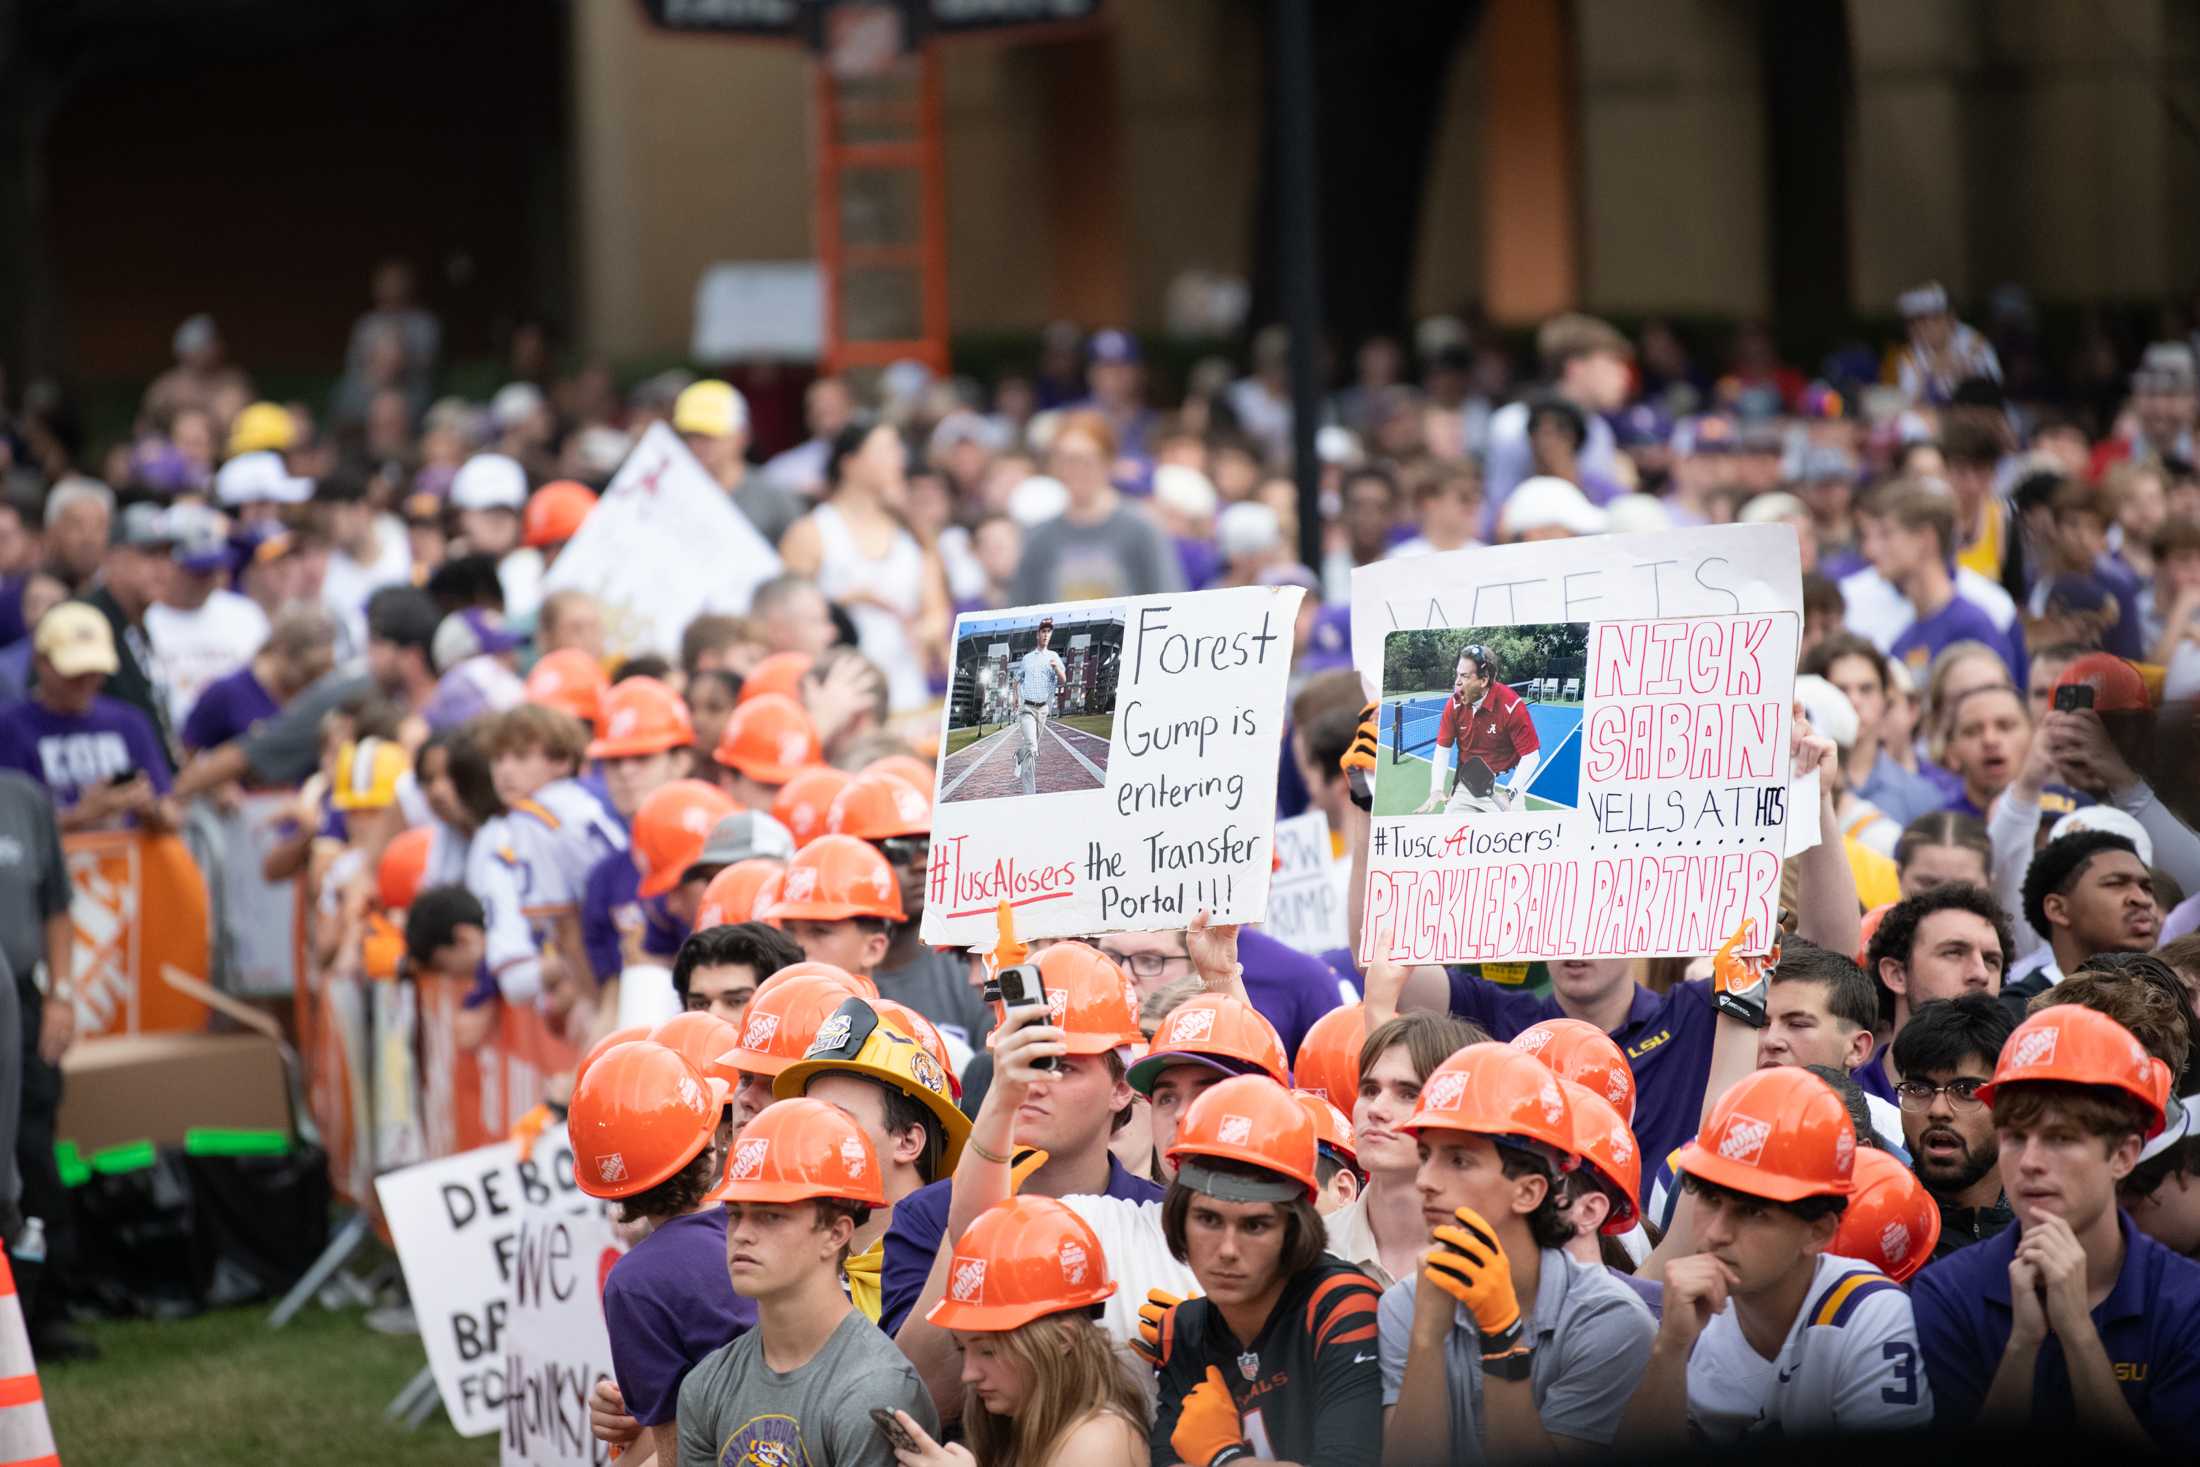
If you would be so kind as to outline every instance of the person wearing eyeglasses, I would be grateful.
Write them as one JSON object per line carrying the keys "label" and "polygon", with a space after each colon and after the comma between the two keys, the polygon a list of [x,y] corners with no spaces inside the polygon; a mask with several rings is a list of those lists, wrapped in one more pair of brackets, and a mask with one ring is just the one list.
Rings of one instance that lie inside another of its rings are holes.
{"label": "person wearing eyeglasses", "polygon": [[2015,1220],[2000,1179],[1997,1135],[1990,1110],[1977,1091],[1992,1078],[1995,1063],[2016,1022],[2007,1007],[1990,994],[1977,992],[1921,1004],[1893,1041],[1893,1059],[1902,1079],[1895,1087],[1905,1141],[1914,1169],[1939,1208],[1943,1226],[1929,1263],[1998,1234]]}
{"label": "person wearing eyeglasses", "polygon": [[[1235,932],[1236,948],[1231,960],[1240,965],[1245,998],[1280,1032],[1288,1051],[1294,1054],[1308,1029],[1325,1014],[1352,997],[1328,965],[1250,927]],[[1129,973],[1142,1000],[1175,980],[1194,974],[1186,930],[1174,929],[1141,933],[1109,933],[1094,939],[1099,949]]]}
{"label": "person wearing eyeglasses", "polygon": [[[1458,655],[1451,698],[1444,706],[1432,755],[1430,793],[1415,813],[1490,813],[1511,808],[1525,791],[1541,759],[1540,743],[1526,701],[1500,680],[1500,670],[1491,652],[1480,644],[1468,644]],[[1447,764],[1455,764],[1460,776],[1446,797]],[[1513,776],[1509,785],[1498,782],[1509,770]]]}

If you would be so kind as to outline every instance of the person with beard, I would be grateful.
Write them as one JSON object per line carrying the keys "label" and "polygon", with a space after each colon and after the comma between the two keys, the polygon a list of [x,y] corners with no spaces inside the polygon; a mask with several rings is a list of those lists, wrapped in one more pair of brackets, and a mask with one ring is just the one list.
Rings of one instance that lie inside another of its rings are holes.
{"label": "person with beard", "polygon": [[1896,1088],[1905,1143],[1914,1169],[1939,1208],[1943,1226],[1929,1262],[1994,1236],[2015,1220],[2001,1186],[1995,1128],[1978,1088],[1987,1081],[2016,1021],[2004,1005],[1987,993],[1976,992],[1920,1005],[1893,1042],[1894,1063],[1904,1078]]}

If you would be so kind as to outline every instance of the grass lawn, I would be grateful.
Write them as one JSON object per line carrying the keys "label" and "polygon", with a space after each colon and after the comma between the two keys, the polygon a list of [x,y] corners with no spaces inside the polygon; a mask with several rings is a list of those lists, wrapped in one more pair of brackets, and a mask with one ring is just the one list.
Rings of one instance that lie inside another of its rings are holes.
{"label": "grass lawn", "polygon": [[1112,736],[1113,714],[1078,714],[1055,718],[1053,722],[1083,731],[1103,739],[1108,739]]}
{"label": "grass lawn", "polygon": [[946,736],[944,748],[946,754],[954,754],[976,742],[997,729],[995,725],[983,725],[975,727],[950,730]]}
{"label": "grass lawn", "polygon": [[409,1433],[382,1418],[382,1410],[425,1361],[418,1338],[385,1336],[367,1330],[358,1312],[334,1314],[310,1306],[281,1331],[266,1328],[267,1305],[216,1312],[180,1322],[102,1322],[89,1328],[105,1355],[100,1361],[47,1368],[40,1376],[61,1461],[73,1463],[161,1463],[168,1467],[204,1467],[310,1461],[321,1467],[366,1467],[402,1461],[409,1467],[488,1467],[497,1460],[497,1438],[460,1439],[438,1409],[418,1432]]}

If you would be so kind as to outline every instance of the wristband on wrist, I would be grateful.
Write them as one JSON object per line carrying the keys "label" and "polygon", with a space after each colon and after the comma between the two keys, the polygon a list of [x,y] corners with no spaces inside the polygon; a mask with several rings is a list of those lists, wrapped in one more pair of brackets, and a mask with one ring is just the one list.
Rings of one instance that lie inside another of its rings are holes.
{"label": "wristband on wrist", "polygon": [[995,1152],[978,1142],[973,1135],[965,1143],[982,1159],[991,1163],[1002,1165],[1009,1165],[1011,1158],[1007,1155]]}
{"label": "wristband on wrist", "polygon": [[1749,996],[1724,992],[1715,993],[1714,1004],[1719,1013],[1735,1019],[1753,1028],[1760,1029],[1767,1027],[1769,1021],[1763,997],[1765,985],[1759,984]]}
{"label": "wristband on wrist", "polygon": [[1481,1358],[1485,1374],[1501,1381],[1521,1381],[1530,1379],[1534,1352],[1524,1345],[1496,1354],[1486,1354]]}
{"label": "wristband on wrist", "polygon": [[1228,1463],[1251,1456],[1251,1443],[1242,1440],[1225,1446],[1209,1460],[1207,1467],[1228,1467]]}

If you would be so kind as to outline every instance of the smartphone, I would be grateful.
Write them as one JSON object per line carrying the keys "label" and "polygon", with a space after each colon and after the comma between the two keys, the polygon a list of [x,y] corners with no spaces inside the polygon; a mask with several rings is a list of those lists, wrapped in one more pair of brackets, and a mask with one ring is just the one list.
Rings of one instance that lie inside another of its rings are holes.
{"label": "smartphone", "polygon": [[919,1448],[916,1441],[898,1421],[891,1410],[875,1407],[870,1409],[870,1415],[880,1433],[895,1451],[915,1451]]}
{"label": "smartphone", "polygon": [[2095,690],[2091,684],[2079,683],[2059,686],[2054,690],[2053,707],[2060,712],[2094,708]]}
{"label": "smartphone", "polygon": [[[1048,1002],[1037,965],[1026,963],[1001,969],[998,978],[1004,1012],[1024,1007],[1046,1006]],[[1058,1072],[1062,1067],[1059,1056],[1049,1056],[1031,1061],[1033,1069]]]}

